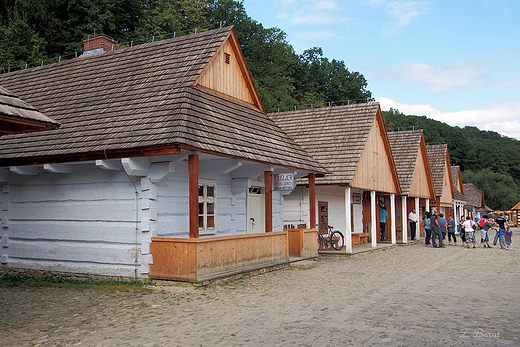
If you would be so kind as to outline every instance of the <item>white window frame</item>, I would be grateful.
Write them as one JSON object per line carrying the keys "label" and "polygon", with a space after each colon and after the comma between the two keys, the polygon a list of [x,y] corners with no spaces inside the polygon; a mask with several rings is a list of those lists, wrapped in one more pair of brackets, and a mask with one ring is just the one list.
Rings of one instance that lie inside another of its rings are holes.
{"label": "white window frame", "polygon": [[[198,213],[199,219],[202,215],[203,219],[203,227],[199,227],[199,235],[209,235],[217,233],[217,182],[212,180],[199,179],[198,186],[203,188],[203,197],[199,196],[198,199],[199,204],[203,202],[203,214]],[[207,210],[207,203],[214,203],[214,227],[208,227],[207,224],[208,217]],[[214,197],[208,197],[207,195],[207,186],[214,186]]]}

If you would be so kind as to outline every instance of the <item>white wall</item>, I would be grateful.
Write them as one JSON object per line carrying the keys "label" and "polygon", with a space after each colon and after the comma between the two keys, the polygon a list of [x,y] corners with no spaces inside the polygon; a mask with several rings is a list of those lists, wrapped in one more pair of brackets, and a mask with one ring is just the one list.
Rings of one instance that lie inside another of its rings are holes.
{"label": "white wall", "polygon": [[[334,226],[334,229],[345,232],[346,228],[345,221],[345,188],[337,186],[316,186],[316,204],[320,201],[327,201],[329,209],[329,225]],[[309,214],[310,210],[309,207],[308,188],[297,186],[294,191],[284,197],[284,204],[283,221],[284,225],[292,225],[295,227],[299,224],[305,223],[309,227],[310,219]],[[353,209],[354,227],[353,232],[358,233],[363,232],[362,219],[362,204],[353,204]],[[361,193],[363,192],[352,189],[352,193]],[[318,213],[318,208],[316,205],[316,212]],[[318,222],[318,215],[316,219]]]}
{"label": "white wall", "polygon": [[100,274],[115,276],[134,276],[136,250],[139,264],[142,260],[139,244],[144,240],[140,233],[136,231],[136,196],[134,186],[122,171],[108,171],[99,169],[92,164],[73,166],[73,172],[69,174],[49,173],[40,168],[38,176],[29,176],[10,173],[8,182],[3,183],[1,218],[4,222],[0,231],[2,237],[1,258],[1,266],[28,269],[39,269],[49,271]]}
{"label": "white wall", "polygon": [[[122,170],[107,170],[99,168],[92,162],[70,165],[72,173],[63,174],[51,173],[38,166],[38,175],[33,176],[16,174],[0,168],[0,212],[1,226],[0,266],[15,268],[100,275],[132,277],[146,277],[153,260],[150,251],[151,237],[189,238],[188,175],[187,161],[180,160],[174,163],[174,169],[162,182],[153,178],[162,177],[164,163],[152,163],[147,177],[130,177]],[[246,234],[246,215],[247,191],[235,194],[231,192],[231,174],[200,174],[200,179],[217,180],[217,234],[205,235],[200,238]],[[280,192],[273,192],[273,231],[283,231],[283,198]]]}

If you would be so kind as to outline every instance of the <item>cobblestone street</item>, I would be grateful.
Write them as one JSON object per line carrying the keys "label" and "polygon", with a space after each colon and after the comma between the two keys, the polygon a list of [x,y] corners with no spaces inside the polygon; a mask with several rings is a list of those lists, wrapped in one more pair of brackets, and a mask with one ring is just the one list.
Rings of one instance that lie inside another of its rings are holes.
{"label": "cobblestone street", "polygon": [[520,346],[520,302],[517,297],[520,286],[520,251],[505,251],[495,247],[491,249],[471,249],[449,246],[443,249],[425,248],[422,244],[402,245],[347,257],[320,257],[313,268],[305,270],[288,269],[203,288],[180,286],[156,286],[153,293],[80,291],[67,289],[35,288],[0,288],[0,346],[60,346],[71,345],[94,346],[317,346],[369,345],[408,346],[430,345],[461,346]]}

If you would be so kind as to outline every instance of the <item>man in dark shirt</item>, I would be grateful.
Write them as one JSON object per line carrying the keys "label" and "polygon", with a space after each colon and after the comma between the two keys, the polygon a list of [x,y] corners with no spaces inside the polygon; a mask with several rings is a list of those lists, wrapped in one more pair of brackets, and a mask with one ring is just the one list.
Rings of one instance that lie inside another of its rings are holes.
{"label": "man in dark shirt", "polygon": [[[502,231],[504,233],[506,229],[507,222],[504,218],[503,215],[504,217],[503,213],[500,213],[498,218],[494,221],[499,225],[499,227]],[[500,230],[497,230],[494,239],[493,244],[495,245],[497,244],[500,232]]]}
{"label": "man in dark shirt", "polygon": [[[440,248],[444,247],[440,226],[438,219],[438,212],[436,209],[430,219],[430,226],[432,230],[432,243],[434,248]],[[438,247],[435,241],[436,237],[440,238],[439,239],[439,245]]]}

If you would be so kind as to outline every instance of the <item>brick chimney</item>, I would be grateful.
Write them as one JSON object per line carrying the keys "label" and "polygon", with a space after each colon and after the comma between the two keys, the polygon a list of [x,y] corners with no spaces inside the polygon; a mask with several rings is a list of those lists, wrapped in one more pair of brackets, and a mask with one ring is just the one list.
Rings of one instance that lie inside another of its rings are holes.
{"label": "brick chimney", "polygon": [[101,35],[96,37],[83,40],[84,46],[84,52],[90,51],[98,49],[103,49],[105,53],[115,49],[116,49],[117,41],[107,36]]}

